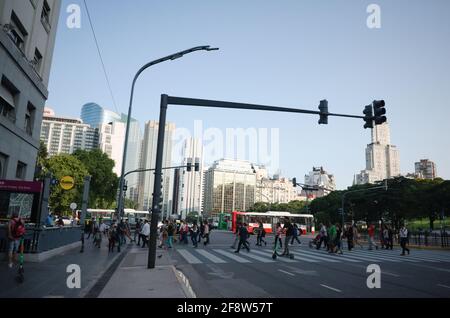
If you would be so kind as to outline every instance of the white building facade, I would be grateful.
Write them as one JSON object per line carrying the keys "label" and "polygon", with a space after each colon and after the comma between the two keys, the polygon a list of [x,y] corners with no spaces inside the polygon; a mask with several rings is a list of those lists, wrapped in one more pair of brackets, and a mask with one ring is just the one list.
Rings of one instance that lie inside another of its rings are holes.
{"label": "white building facade", "polygon": [[354,184],[361,184],[372,183],[386,179],[395,177],[400,175],[400,165],[399,152],[396,146],[390,144],[390,131],[388,123],[383,123],[385,124],[375,126],[372,130],[372,143],[366,146],[366,169],[362,170],[360,174],[355,175]]}
{"label": "white building facade", "polygon": [[304,195],[310,197],[323,197],[336,190],[336,183],[334,175],[330,174],[321,167],[313,167],[312,171],[305,175],[304,182],[306,186],[316,188],[319,190],[315,191],[309,191],[303,190]]}
{"label": "white building facade", "polygon": [[274,176],[273,178],[269,178],[267,170],[263,167],[256,168],[256,185],[255,202],[274,203],[288,203],[295,200],[303,200],[304,198],[300,196],[296,189],[293,185],[292,180],[284,177]]}

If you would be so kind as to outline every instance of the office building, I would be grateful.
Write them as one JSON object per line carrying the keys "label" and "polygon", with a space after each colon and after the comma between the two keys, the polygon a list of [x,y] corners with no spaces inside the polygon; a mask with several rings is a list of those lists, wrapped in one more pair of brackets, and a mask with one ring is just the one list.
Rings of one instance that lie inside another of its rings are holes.
{"label": "office building", "polygon": [[427,159],[421,159],[420,161],[415,163],[415,174],[418,178],[425,179],[429,179],[431,180],[436,178],[437,176],[437,172],[436,165],[434,162]]}
{"label": "office building", "polygon": [[313,167],[312,171],[307,174],[304,179],[304,184],[309,188],[315,188],[318,190],[307,190],[303,189],[302,192],[303,195],[313,199],[319,197],[323,197],[336,190],[336,185],[334,175],[328,173],[321,167]]}
{"label": "office building", "polygon": [[284,177],[280,177],[280,174],[278,173],[271,178],[269,178],[267,170],[265,167],[260,167],[256,169],[256,185],[255,202],[274,203],[288,203],[295,200],[301,200],[300,196],[296,189],[293,185],[292,180]]}

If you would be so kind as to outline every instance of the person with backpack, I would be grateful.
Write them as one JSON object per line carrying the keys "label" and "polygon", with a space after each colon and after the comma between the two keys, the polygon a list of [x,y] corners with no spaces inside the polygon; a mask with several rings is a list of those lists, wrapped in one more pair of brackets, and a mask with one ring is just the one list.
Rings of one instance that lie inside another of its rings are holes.
{"label": "person with backpack", "polygon": [[235,253],[239,253],[240,250],[242,245],[246,248],[249,253],[250,251],[249,245],[247,240],[249,236],[249,234],[247,228],[247,224],[245,223],[240,227],[239,232],[239,242],[237,250],[236,249]]}
{"label": "person with backpack", "polygon": [[8,238],[9,242],[8,255],[9,262],[8,264],[9,268],[13,267],[16,260],[16,256],[20,246],[20,241],[21,237],[25,235],[25,225],[23,220],[19,216],[18,212],[13,212],[11,219],[8,224]]}

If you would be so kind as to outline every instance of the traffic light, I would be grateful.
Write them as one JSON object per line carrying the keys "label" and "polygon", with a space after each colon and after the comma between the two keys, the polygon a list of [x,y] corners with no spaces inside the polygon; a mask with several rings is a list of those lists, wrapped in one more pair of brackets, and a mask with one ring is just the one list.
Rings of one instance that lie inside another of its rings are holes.
{"label": "traffic light", "polygon": [[195,172],[199,172],[200,165],[199,160],[199,158],[196,158],[195,161],[194,168]]}
{"label": "traffic light", "polygon": [[187,172],[191,172],[192,170],[192,160],[193,159],[189,158],[187,160],[186,166],[186,170]]}
{"label": "traffic light", "polygon": [[293,187],[297,187],[297,185],[296,178],[293,178],[292,181]]}
{"label": "traffic light", "polygon": [[376,125],[380,125],[386,122],[387,120],[386,116],[384,116],[386,113],[385,105],[385,101],[383,100],[377,100],[373,101],[375,126]]}
{"label": "traffic light", "polygon": [[319,109],[320,111],[320,118],[318,122],[320,124],[328,124],[328,102],[327,100],[324,100],[320,101]]}
{"label": "traffic light", "polygon": [[363,112],[365,116],[364,119],[365,122],[364,129],[371,128],[373,128],[373,110],[372,105],[367,105],[369,106],[365,106],[365,108]]}

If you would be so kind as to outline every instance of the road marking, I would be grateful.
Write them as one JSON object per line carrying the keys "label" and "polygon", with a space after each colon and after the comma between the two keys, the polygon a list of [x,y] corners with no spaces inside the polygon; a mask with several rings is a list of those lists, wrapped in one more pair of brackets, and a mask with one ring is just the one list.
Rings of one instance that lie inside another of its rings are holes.
{"label": "road marking", "polygon": [[[283,256],[277,256],[276,260],[278,260],[284,262],[290,263],[299,262],[288,258],[286,258]],[[254,253],[267,256],[267,254],[268,253],[270,253],[271,256],[273,253],[273,251],[265,250],[261,251],[254,251]],[[266,253],[264,252],[268,252]]]}
{"label": "road marking", "polygon": [[203,263],[203,262],[186,250],[182,249],[177,249],[178,252],[188,263],[193,264],[199,264]]}
{"label": "road marking", "polygon": [[198,253],[208,259],[214,263],[227,263],[226,261],[204,250],[196,250],[197,252]]}
{"label": "road marking", "polygon": [[225,256],[236,261],[240,263],[250,263],[250,261],[241,257],[238,256],[230,252],[222,250],[215,250],[215,252]]}
{"label": "road marking", "polygon": [[243,256],[265,263],[274,263],[275,261],[271,259],[267,258],[265,258],[251,254],[254,252],[249,252],[251,253],[247,253]]}
{"label": "road marking", "polygon": [[437,267],[428,266],[426,265],[412,264],[413,266],[417,266],[427,268],[434,270],[437,270],[446,272],[450,272],[450,270],[449,269],[445,269]]}
{"label": "road marking", "polygon": [[450,286],[448,286],[441,284],[436,285],[438,286],[450,289]]}
{"label": "road marking", "polygon": [[316,255],[316,253],[312,252],[301,251],[301,255],[300,252],[291,252],[295,255],[300,255],[301,257],[303,253],[304,258],[305,257],[309,257],[313,259],[316,259],[321,260],[326,262],[339,263],[342,261],[338,260],[329,258],[332,256],[325,257],[325,256]]}
{"label": "road marking", "polygon": [[336,292],[341,293],[342,291],[338,289],[332,287],[322,284],[320,284],[321,286],[327,288]]}
{"label": "road marking", "polygon": [[296,275],[289,272],[279,269],[277,270],[279,271],[286,274],[291,276],[295,276]]}

